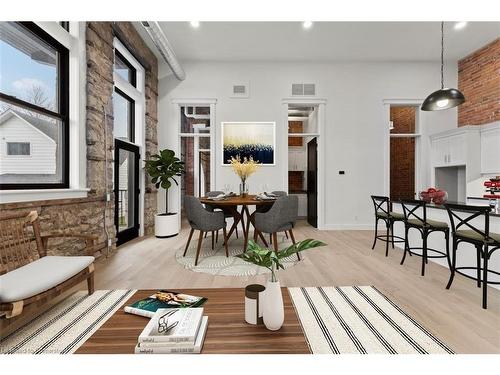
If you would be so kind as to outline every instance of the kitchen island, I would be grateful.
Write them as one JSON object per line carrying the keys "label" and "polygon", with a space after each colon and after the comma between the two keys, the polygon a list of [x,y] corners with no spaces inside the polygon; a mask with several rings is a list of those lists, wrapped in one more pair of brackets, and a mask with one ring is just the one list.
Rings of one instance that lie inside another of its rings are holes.
{"label": "kitchen island", "polygon": [[[458,245],[456,267],[467,266],[476,267],[476,251],[475,247],[467,243],[461,243]],[[452,245],[451,226],[448,214],[444,205],[437,205],[430,202],[427,206],[427,219],[445,222],[450,226],[450,255],[452,250]],[[446,252],[446,244],[444,236],[442,232],[437,232],[429,235],[428,240],[428,248]],[[490,232],[496,233],[500,233],[500,208],[498,206],[490,211]],[[410,247],[422,247],[422,238],[419,232],[415,229],[410,229],[409,234],[409,241]],[[493,253],[490,259],[488,268],[493,271],[500,272],[500,249]],[[482,199],[468,199],[466,204],[473,206],[488,206],[488,200]],[[404,224],[401,222],[396,222],[394,226],[394,235],[404,238]],[[472,220],[471,224],[483,230],[484,226],[484,217]],[[444,258],[431,258],[429,260],[448,268],[448,261]],[[403,213],[403,207],[395,201],[392,208],[394,212]],[[490,281],[500,281],[498,277],[491,273],[488,276]],[[402,250],[405,244],[401,242],[394,245]],[[466,270],[465,273],[475,275],[475,270]],[[500,289],[500,285],[491,284],[490,286]],[[419,249],[414,251],[420,253]],[[421,212],[417,215],[422,216]],[[449,202],[453,204],[458,202]],[[460,228],[463,229],[471,229],[469,228]]]}

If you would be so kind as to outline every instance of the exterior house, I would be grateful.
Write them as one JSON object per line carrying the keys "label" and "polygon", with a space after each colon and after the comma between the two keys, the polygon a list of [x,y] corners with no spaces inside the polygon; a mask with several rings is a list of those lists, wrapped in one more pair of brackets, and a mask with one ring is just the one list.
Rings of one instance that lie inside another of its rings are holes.
{"label": "exterior house", "polygon": [[0,178],[3,182],[10,175],[56,175],[57,130],[55,125],[44,119],[18,112],[9,108],[0,115]]}

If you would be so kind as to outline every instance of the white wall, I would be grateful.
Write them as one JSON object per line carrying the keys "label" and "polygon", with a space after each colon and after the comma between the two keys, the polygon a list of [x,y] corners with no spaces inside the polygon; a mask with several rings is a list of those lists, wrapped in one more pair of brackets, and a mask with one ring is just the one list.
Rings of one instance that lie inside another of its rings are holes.
{"label": "white wall", "polygon": [[[317,97],[326,99],[326,121],[324,133],[327,148],[325,153],[326,181],[325,211],[325,228],[372,228],[373,215],[370,194],[384,194],[387,184],[384,177],[385,157],[387,107],[383,103],[383,99],[423,99],[431,92],[439,88],[439,63],[309,63],[257,62],[253,63],[235,62],[185,62],[183,66],[187,75],[187,80],[180,82],[170,75],[161,77],[159,88],[159,147],[178,150],[178,136],[172,99],[197,98],[217,98],[216,113],[216,153],[215,188],[221,189],[225,183],[238,184],[238,180],[229,168],[220,166],[220,123],[226,121],[276,121],[277,154],[276,166],[263,168],[249,180],[250,190],[257,191],[265,182],[270,189],[281,190],[287,175],[286,161],[287,155],[287,130],[282,99],[291,97],[291,82],[317,83]],[[422,113],[424,162],[427,162],[429,142],[427,134],[455,127],[457,123],[456,108],[442,112]],[[250,99],[230,99],[232,83],[250,81]],[[457,86],[457,64],[447,64],[445,80],[447,86]],[[427,166],[421,170],[424,182],[430,179],[430,171],[427,164],[422,164]],[[177,206],[176,189],[171,190],[171,204]],[[159,207],[163,207],[163,194],[159,194]],[[346,175],[339,175],[338,170],[346,170]]]}
{"label": "white wall", "polygon": [[[55,141],[20,118],[13,115],[0,125],[0,174],[43,174],[52,175],[56,173],[56,145]],[[7,155],[7,142],[30,142],[30,155]]]}

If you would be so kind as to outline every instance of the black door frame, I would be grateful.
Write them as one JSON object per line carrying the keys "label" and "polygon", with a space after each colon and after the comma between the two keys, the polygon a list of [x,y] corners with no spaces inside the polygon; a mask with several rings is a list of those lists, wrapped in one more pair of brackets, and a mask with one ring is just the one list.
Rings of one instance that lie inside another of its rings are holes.
{"label": "black door frame", "polygon": [[[117,242],[116,241],[117,246],[138,237],[140,224],[139,221],[139,197],[140,193],[139,184],[139,161],[140,159],[139,146],[119,139],[115,139],[114,187],[115,205],[114,214]],[[134,153],[134,225],[120,232],[119,229],[119,217],[118,213],[119,201],[119,153],[120,149]]]}
{"label": "black door frame", "polygon": [[[307,203],[308,207],[307,212],[307,222],[313,227],[317,228],[318,224],[318,156],[318,146],[317,137],[315,137],[307,143]],[[315,165],[313,171],[311,168],[311,153],[314,148],[314,159]]]}

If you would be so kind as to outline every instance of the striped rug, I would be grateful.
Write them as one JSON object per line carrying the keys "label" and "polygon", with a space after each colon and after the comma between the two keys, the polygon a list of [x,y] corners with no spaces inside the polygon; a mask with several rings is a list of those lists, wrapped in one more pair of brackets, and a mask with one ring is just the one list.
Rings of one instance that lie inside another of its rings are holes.
{"label": "striped rug", "polygon": [[373,354],[377,353],[386,354],[453,354],[452,350],[373,286],[350,286],[346,287],[322,287],[288,288],[312,352],[316,354]]}
{"label": "striped rug", "polygon": [[131,290],[98,290],[89,296],[86,291],[77,292],[15,331],[0,341],[0,354],[65,354],[74,352],[116,311],[136,292]]}

